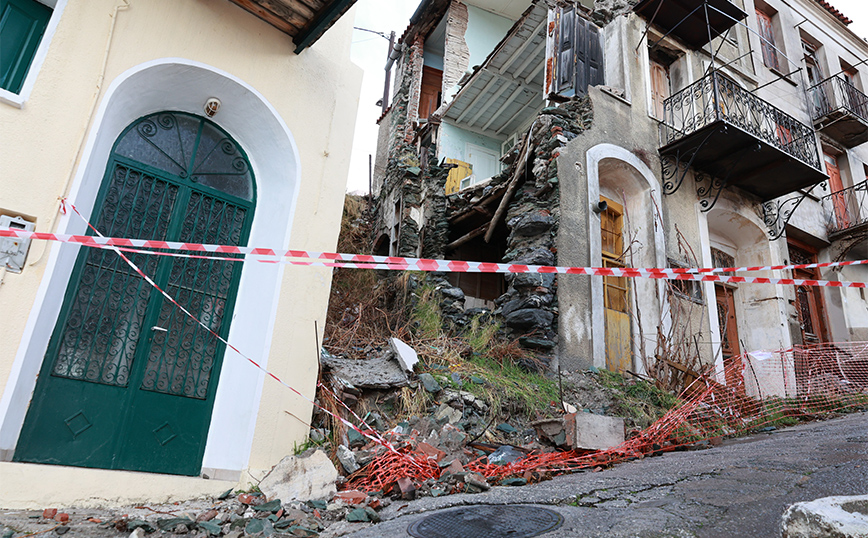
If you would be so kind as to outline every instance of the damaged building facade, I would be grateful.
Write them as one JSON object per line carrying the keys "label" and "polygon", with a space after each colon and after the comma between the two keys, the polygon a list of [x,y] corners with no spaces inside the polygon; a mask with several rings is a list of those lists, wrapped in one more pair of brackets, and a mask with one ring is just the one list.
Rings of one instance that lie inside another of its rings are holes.
{"label": "damaged building facade", "polygon": [[[385,66],[395,74],[392,101],[384,104],[374,178],[377,217],[374,249],[376,254],[545,265],[646,268],[772,266],[866,258],[868,101],[862,89],[868,81],[868,44],[848,29],[849,19],[823,0],[552,1],[429,0],[421,4]],[[742,353],[868,338],[868,303],[862,290],[851,288],[637,279],[576,275],[444,274],[445,301],[454,309],[490,308],[525,346],[548,351],[564,370],[597,367],[643,373],[672,366],[721,367]],[[749,276],[865,282],[866,269],[855,267],[752,272]]]}

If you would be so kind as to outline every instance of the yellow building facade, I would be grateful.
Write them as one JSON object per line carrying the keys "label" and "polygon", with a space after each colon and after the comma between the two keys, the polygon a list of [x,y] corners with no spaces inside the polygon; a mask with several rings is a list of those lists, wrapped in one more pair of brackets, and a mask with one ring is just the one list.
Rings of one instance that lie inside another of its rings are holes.
{"label": "yellow building facade", "polygon": [[[87,234],[87,224],[71,211],[61,212],[60,199],[66,199],[95,225],[111,211],[136,214],[110,194],[118,163],[141,163],[142,174],[191,197],[246,200],[243,230],[234,239],[242,245],[332,252],[336,245],[362,74],[349,60],[352,11],[340,18],[315,44],[297,54],[292,37],[227,0],[89,0],[85,2],[58,0],[44,3],[52,11],[19,88],[0,90],[0,134],[5,150],[0,162],[0,215],[31,224],[40,232]],[[0,332],[0,507],[9,508],[159,501],[217,492],[258,479],[307,436],[318,367],[315,322],[323,329],[331,279],[330,269],[254,263],[227,264],[227,288],[220,307],[223,323],[213,326],[235,347],[304,394],[303,398],[268,378],[236,352],[211,344],[207,366],[186,367],[202,380],[200,392],[150,386],[138,374],[89,377],[87,342],[89,328],[79,329],[77,344],[65,344],[75,324],[76,294],[84,295],[91,258],[79,246],[33,241],[19,272],[3,270],[0,301],[6,316]],[[230,192],[204,178],[205,157],[190,157],[177,172],[122,145],[139,132],[139,145],[185,156],[192,147],[228,157],[251,185],[248,195]],[[174,327],[146,289],[140,287],[143,319],[136,322],[137,342],[152,352],[132,352],[125,366],[134,371],[153,357],[157,338],[171,340]],[[187,471],[138,463],[137,451],[154,455],[175,441],[190,441]],[[125,405],[144,393],[182,407],[146,426]],[[108,338],[132,349],[136,344],[128,325],[119,341],[119,315],[106,306],[105,319],[113,318]],[[114,446],[103,459],[69,458],[75,450],[86,454],[101,442],[87,437],[99,432]],[[151,124],[169,140],[177,134],[178,147],[171,151],[147,138]],[[58,367],[66,348],[85,368]],[[174,224],[181,239],[190,229],[189,212]],[[99,389],[96,404],[79,386]],[[188,416],[184,397],[201,408]],[[166,355],[163,362],[180,366],[181,358]],[[101,422],[116,407],[123,416]],[[126,288],[120,291],[121,303],[132,294]],[[157,450],[144,448],[153,439]]]}

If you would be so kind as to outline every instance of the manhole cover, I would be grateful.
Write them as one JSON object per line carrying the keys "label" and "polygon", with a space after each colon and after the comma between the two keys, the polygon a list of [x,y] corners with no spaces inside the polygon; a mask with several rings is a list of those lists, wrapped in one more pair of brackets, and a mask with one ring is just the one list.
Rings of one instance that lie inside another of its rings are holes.
{"label": "manhole cover", "polygon": [[417,538],[528,538],[537,536],[560,527],[564,521],[562,516],[556,512],[548,509],[529,506],[513,506],[475,506],[446,511],[431,515],[413,523],[408,529],[408,533]]}

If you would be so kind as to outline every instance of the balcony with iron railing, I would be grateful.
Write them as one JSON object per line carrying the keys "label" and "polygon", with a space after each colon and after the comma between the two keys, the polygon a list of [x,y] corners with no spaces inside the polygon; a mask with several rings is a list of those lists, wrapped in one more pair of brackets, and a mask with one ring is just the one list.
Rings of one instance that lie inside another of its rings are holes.
{"label": "balcony with iron railing", "polygon": [[853,186],[834,192],[823,197],[819,200],[830,213],[827,227],[829,238],[835,240],[849,233],[868,228],[868,179]]}
{"label": "balcony with iron railing", "polygon": [[828,178],[822,169],[814,130],[741,86],[731,79],[714,70],[710,74],[664,101],[664,117],[661,123],[661,157],[674,158],[677,162],[715,177],[723,186],[736,186],[759,197],[764,202],[818,183]]}
{"label": "balcony with iron railing", "polygon": [[812,109],[812,118],[815,128],[849,149],[868,141],[868,97],[842,76],[838,75],[829,78],[813,86],[807,90],[809,103]]}

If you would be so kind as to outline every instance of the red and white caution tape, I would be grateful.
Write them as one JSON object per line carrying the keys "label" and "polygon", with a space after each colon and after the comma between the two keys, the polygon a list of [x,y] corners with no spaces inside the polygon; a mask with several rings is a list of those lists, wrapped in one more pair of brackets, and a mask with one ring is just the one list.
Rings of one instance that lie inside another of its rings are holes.
{"label": "red and white caution tape", "polygon": [[431,272],[488,273],[514,274],[519,273],[563,274],[717,282],[858,288],[867,288],[868,284],[861,282],[733,276],[718,274],[724,272],[746,272],[841,267],[868,264],[868,260],[807,264],[721,268],[619,268],[551,266],[396,257],[293,250],[279,250],[267,248],[105,237],[101,236],[58,234],[0,228],[0,237],[46,240],[129,252],[168,256],[191,257],[205,257],[180,251],[223,254],[239,254],[249,256],[245,258],[235,258],[207,256],[207,258],[238,262],[253,261],[267,263],[284,263],[297,265],[386,270],[413,270]]}
{"label": "red and white caution tape", "polygon": [[[352,428],[365,437],[401,456],[398,451],[337,397],[334,398],[351,412],[367,430],[366,432],[342,417],[331,412],[287,383],[245,354],[201,321],[158,285],[121,251],[121,249],[112,245],[104,244],[101,246],[115,251],[125,262],[133,270],[154,288],[160,292],[164,298],[170,302],[209,333],[246,360],[266,375],[290,390],[297,395],[348,427]],[[70,204],[73,210],[96,235],[91,238],[102,240],[107,239]],[[414,460],[407,458],[412,464],[419,465]],[[328,390],[323,384],[318,385]],[[95,246],[83,242],[88,246]],[[234,261],[234,258],[225,258]]]}

